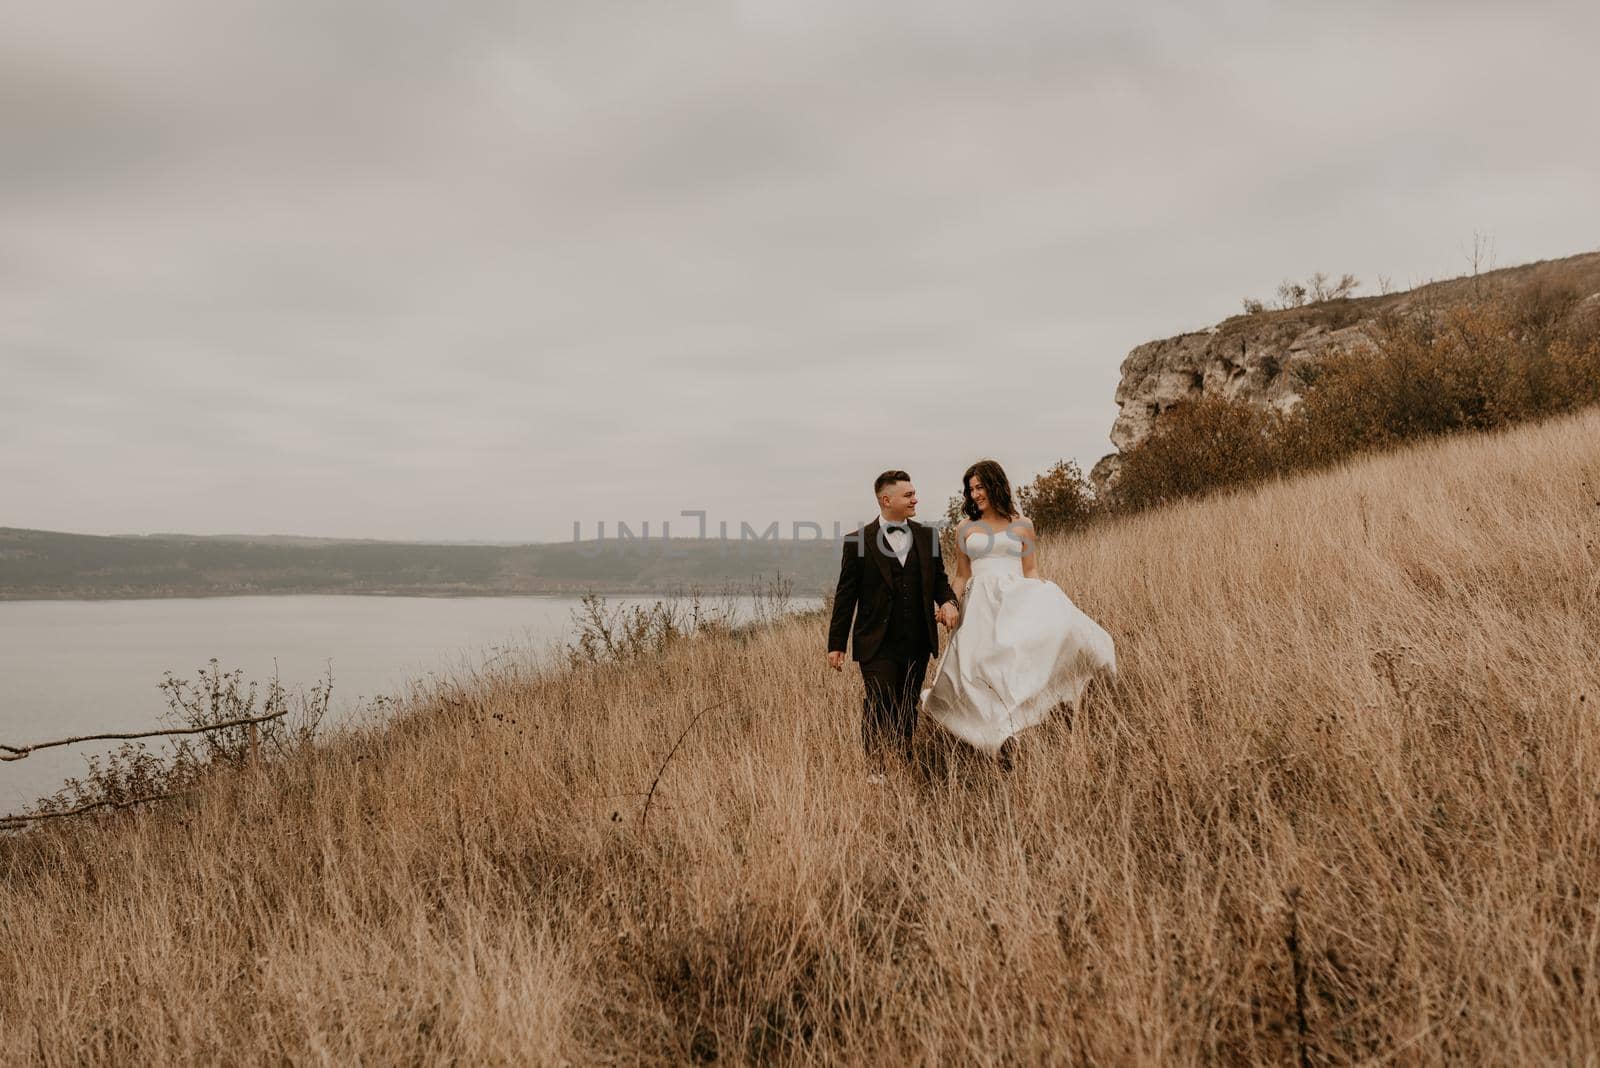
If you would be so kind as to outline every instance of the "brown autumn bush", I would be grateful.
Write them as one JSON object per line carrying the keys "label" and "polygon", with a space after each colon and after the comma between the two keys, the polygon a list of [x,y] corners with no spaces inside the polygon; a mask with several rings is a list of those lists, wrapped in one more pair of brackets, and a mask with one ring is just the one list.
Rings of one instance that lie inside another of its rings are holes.
{"label": "brown autumn bush", "polygon": [[[0,832],[40,819],[105,808],[118,809],[191,792],[211,777],[244,771],[253,754],[266,759],[289,759],[314,745],[331,702],[333,686],[332,668],[310,690],[291,693],[275,678],[267,680],[258,707],[258,681],[245,682],[243,669],[223,670],[214,656],[192,682],[168,671],[159,685],[169,709],[158,716],[158,729],[191,734],[168,736],[153,752],[146,740],[126,741],[110,753],[86,756],[87,773],[66,779],[59,791],[32,804],[21,818],[0,817]],[[255,724],[255,745],[248,726],[216,726],[272,714],[278,717]]]}
{"label": "brown autumn bush", "polygon": [[1018,489],[1017,500],[1022,512],[1031,519],[1039,534],[1076,529],[1091,521],[1095,514],[1095,496],[1089,481],[1075,461],[1061,460]]}
{"label": "brown autumn bush", "polygon": [[1256,482],[1280,470],[1277,444],[1281,415],[1273,410],[1221,397],[1206,397],[1180,403],[1163,415],[1154,432],[1125,456],[1117,484],[1117,503],[1122,510],[1136,511],[1233,485]]}
{"label": "brown autumn bush", "polygon": [[1534,283],[1496,300],[1384,313],[1375,324],[1372,347],[1339,352],[1296,370],[1305,386],[1300,403],[1286,416],[1247,402],[1211,397],[1179,405],[1163,416],[1152,435],[1125,455],[1117,485],[1117,505],[1126,512],[1279,474],[1322,467],[1361,452],[1390,449],[1414,440],[1466,430],[1488,430],[1564,413],[1600,401],[1600,316],[1580,314],[1576,292]]}

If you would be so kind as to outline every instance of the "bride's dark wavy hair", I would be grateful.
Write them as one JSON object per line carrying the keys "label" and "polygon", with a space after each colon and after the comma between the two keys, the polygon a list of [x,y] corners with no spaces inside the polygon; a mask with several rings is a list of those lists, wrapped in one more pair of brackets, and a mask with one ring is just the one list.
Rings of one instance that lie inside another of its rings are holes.
{"label": "bride's dark wavy hair", "polygon": [[991,506],[1008,520],[1017,518],[1019,514],[1014,504],[1009,480],[1000,465],[994,460],[985,459],[977,462],[967,469],[962,480],[962,512],[968,519],[977,520],[982,515],[972,499],[970,485],[973,475],[977,476],[987,495]]}

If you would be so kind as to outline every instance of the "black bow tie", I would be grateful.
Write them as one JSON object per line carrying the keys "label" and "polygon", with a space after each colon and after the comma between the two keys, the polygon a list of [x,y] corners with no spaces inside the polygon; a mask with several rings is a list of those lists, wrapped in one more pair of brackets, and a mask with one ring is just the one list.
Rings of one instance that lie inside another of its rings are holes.
{"label": "black bow tie", "polygon": [[885,523],[883,526],[886,531],[892,531],[909,532],[908,524],[902,523],[897,524]]}

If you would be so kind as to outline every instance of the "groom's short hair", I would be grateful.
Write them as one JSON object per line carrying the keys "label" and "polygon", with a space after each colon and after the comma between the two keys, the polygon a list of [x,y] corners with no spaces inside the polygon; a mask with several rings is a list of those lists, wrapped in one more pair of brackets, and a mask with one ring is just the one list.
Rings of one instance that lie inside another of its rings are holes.
{"label": "groom's short hair", "polygon": [[894,483],[911,480],[909,474],[902,470],[887,470],[876,477],[874,484],[874,493],[875,497],[881,492],[884,486]]}

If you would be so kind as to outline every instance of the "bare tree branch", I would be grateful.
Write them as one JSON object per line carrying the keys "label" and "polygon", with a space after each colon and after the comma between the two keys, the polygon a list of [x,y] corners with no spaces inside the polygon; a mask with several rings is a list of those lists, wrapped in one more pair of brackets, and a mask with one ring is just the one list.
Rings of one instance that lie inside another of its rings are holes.
{"label": "bare tree branch", "polygon": [[118,801],[107,799],[91,802],[69,810],[48,812],[34,815],[16,815],[0,817],[0,829],[9,829],[30,822],[77,815],[102,807],[121,809],[144,803],[168,799],[181,795],[177,794],[163,794]]}
{"label": "bare tree branch", "polygon": [[96,740],[127,740],[161,736],[194,734],[259,723],[279,718],[287,714],[287,708],[264,716],[237,719],[231,721],[192,728],[170,729],[130,733],[110,733],[78,736],[26,746],[16,747],[0,744],[0,761],[11,761],[20,760],[37,750]]}

